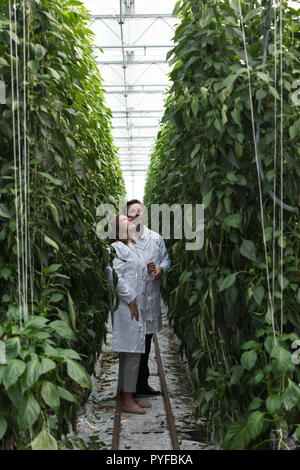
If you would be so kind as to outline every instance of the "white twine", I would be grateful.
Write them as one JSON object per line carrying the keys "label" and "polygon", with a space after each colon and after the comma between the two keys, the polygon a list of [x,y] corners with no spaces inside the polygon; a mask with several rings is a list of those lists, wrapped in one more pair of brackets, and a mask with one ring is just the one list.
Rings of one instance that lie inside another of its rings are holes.
{"label": "white twine", "polygon": [[[283,34],[282,29],[282,0],[280,0],[280,29],[279,33],[280,39],[280,196],[282,202],[283,200],[283,49],[282,38]],[[280,307],[281,313],[280,328],[281,336],[283,333],[283,240],[283,208],[281,204],[280,211],[280,234],[281,238],[280,249],[280,273],[281,281],[280,285],[281,291]]]}
{"label": "white twine", "polygon": [[[18,299],[18,303],[19,313],[21,310],[21,288],[20,265],[20,245],[19,222],[19,212],[18,189],[17,166],[16,130],[15,113],[14,109],[15,99],[14,71],[13,58],[12,28],[12,15],[11,0],[9,0],[9,19],[10,41],[11,72],[11,83],[12,105],[12,116],[13,138],[13,144],[14,166],[14,176],[15,198],[16,222],[16,231],[17,253],[17,271]],[[20,327],[22,327],[22,318],[20,314]]]}
{"label": "white twine", "polygon": [[274,344],[277,345],[276,333],[274,319],[274,309],[273,305],[270,285],[270,281],[267,250],[266,242],[263,206],[262,196],[262,192],[260,176],[259,171],[259,163],[257,146],[255,132],[255,125],[253,105],[252,96],[252,89],[248,55],[247,51],[246,40],[243,18],[240,0],[239,1],[239,9],[241,26],[244,48],[247,70],[249,90],[249,96],[251,115],[252,129],[254,146],[254,150],[257,170],[258,178],[259,196],[262,228],[264,249],[266,267],[267,281],[268,293],[271,311],[272,327],[274,339]]}
{"label": "white twine", "polygon": [[24,320],[26,323],[28,319],[28,308],[27,304],[28,294],[28,242],[30,239],[30,234],[28,234],[28,198],[29,194],[28,189],[28,164],[27,160],[28,156],[27,151],[27,106],[26,83],[26,17],[26,0],[23,0],[23,87],[24,107],[23,111],[24,123],[23,149],[24,161],[24,198],[25,206],[24,204],[25,220],[25,251],[24,255],[25,261],[25,279],[24,283],[25,287],[24,297],[25,301]]}

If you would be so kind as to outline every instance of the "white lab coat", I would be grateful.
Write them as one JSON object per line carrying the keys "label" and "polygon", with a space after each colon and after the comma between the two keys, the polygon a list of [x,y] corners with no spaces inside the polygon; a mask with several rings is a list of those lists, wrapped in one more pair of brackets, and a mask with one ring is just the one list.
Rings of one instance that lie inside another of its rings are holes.
{"label": "white lab coat", "polygon": [[[111,304],[112,324],[113,328],[112,345],[112,350],[120,352],[124,352],[145,353],[145,335],[146,331],[145,312],[145,286],[147,273],[146,268],[146,264],[141,253],[133,243],[126,245],[121,242],[115,242],[111,244],[115,248],[117,256],[122,259],[114,258],[113,265],[118,277],[118,281],[116,291],[119,297],[119,307],[114,312],[115,303]],[[131,319],[131,313],[129,305],[134,299],[139,309],[139,320]],[[108,280],[113,286],[113,276],[112,269],[109,265],[107,268]]]}
{"label": "white lab coat", "polygon": [[[134,240],[137,246],[143,254],[144,259],[146,263],[153,261],[157,267],[162,266],[164,274],[169,269],[171,264],[165,245],[163,238],[157,233],[144,226],[144,234],[141,239],[134,237]],[[162,322],[160,304],[160,289],[161,279],[155,280],[148,275],[147,277],[146,292],[146,334],[153,334],[162,330]]]}

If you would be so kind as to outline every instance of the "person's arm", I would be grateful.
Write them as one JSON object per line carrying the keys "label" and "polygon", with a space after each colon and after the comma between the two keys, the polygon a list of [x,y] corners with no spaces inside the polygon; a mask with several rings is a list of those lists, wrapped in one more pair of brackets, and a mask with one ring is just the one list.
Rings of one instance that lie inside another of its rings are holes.
{"label": "person's arm", "polygon": [[166,248],[165,243],[162,237],[161,236],[160,241],[161,258],[160,265],[163,270],[163,274],[169,270],[171,265],[170,259]]}
{"label": "person's arm", "polygon": [[156,267],[156,271],[154,275],[154,279],[158,279],[164,276],[165,272],[169,270],[171,265],[167,250],[164,241],[162,237],[161,236],[159,240],[160,256],[160,262],[159,266]]}
{"label": "person's arm", "polygon": [[[129,305],[133,301],[134,301],[137,295],[132,289],[128,283],[124,276],[125,270],[126,261],[122,261],[120,258],[126,259],[126,255],[123,250],[115,246],[116,252],[119,258],[115,258],[113,262],[113,267],[117,274],[118,278],[117,286],[116,287],[116,291],[120,298],[125,301]],[[112,274],[112,270],[110,267],[110,276],[111,280],[113,279]]]}

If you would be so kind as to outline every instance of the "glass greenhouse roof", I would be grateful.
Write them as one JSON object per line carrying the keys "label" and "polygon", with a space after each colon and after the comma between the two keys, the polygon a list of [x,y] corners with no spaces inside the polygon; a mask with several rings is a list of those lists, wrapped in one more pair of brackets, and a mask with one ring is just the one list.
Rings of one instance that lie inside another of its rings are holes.
{"label": "glass greenhouse roof", "polygon": [[83,0],[84,5],[92,12],[92,22],[89,27],[95,34],[95,45],[101,47],[104,52],[98,55],[99,70],[104,82],[103,85],[106,91],[106,104],[112,110],[113,134],[115,144],[119,149],[119,156],[125,180],[128,198],[143,198],[144,186],[151,151],[157,135],[159,120],[163,114],[164,92],[169,83],[167,74],[170,70],[166,58],[166,53],[173,47],[174,25],[179,20],[171,15],[177,0],[108,0]]}
{"label": "glass greenhouse roof", "polygon": [[[104,87],[106,91],[106,104],[112,111],[113,135],[115,144],[119,150],[119,156],[125,180],[128,198],[143,198],[145,179],[151,152],[157,135],[159,120],[163,114],[164,92],[169,83],[168,76],[170,69],[166,59],[166,54],[173,46],[174,26],[179,20],[171,15],[177,0],[83,0],[83,4],[89,9],[92,15],[92,22],[89,27],[95,34],[95,46],[100,46],[104,52],[98,54],[98,61],[100,73],[104,81]],[[288,1],[293,8],[299,8],[300,1]]]}

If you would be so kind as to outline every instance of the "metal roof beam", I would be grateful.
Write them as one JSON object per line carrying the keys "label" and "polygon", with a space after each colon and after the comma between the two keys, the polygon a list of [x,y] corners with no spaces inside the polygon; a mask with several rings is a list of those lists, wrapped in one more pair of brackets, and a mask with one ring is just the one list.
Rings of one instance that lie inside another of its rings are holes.
{"label": "metal roof beam", "polygon": [[[169,83],[156,84],[150,83],[152,84],[127,84],[128,89],[129,88],[142,87],[161,87],[161,88],[165,87],[169,85]],[[122,87],[122,85],[118,84],[107,84],[103,83],[102,86],[105,88],[113,88]]]}
{"label": "metal roof beam", "polygon": [[153,45],[147,44],[149,45],[123,45],[125,46],[119,45],[115,45],[97,46],[98,45],[93,46],[94,48],[109,49],[119,49],[123,48],[128,49],[135,49],[140,48],[138,49],[157,48],[171,48],[175,46],[174,44],[162,44],[156,45],[158,44]]}
{"label": "metal roof beam", "polygon": [[118,114],[124,114],[129,113],[127,114],[136,113],[161,113],[163,111],[163,107],[162,109],[156,110],[138,110],[134,109],[122,110],[112,110],[113,113]]}
{"label": "metal roof beam", "polygon": [[165,89],[159,90],[160,89],[146,90],[129,90],[127,87],[126,93],[126,95],[124,90],[119,90],[105,91],[105,94],[121,94],[124,96],[128,96],[128,94],[143,94],[141,93],[148,94],[161,94],[165,92]]}
{"label": "metal roof beam", "polygon": [[159,19],[172,18],[176,19],[176,16],[175,16],[171,14],[132,14],[122,15],[120,18],[120,15],[108,14],[104,15],[106,14],[101,15],[97,14],[99,15],[91,15],[92,20],[101,20],[106,19],[119,20],[117,21],[128,19]]}
{"label": "metal roof beam", "polygon": [[128,126],[113,126],[113,129],[129,129],[127,130],[133,129],[137,129],[152,128],[156,128],[159,126],[155,125],[150,125],[136,126],[130,125]]}
{"label": "metal roof beam", "polygon": [[114,140],[126,140],[130,142],[138,140],[154,140],[156,139],[156,135],[155,137],[145,136],[136,136],[132,137],[114,136]]}
{"label": "metal roof beam", "polygon": [[123,64],[123,61],[119,60],[101,61],[97,61],[95,62],[99,65],[112,65],[110,64],[117,65],[122,65],[124,69],[125,68],[129,65],[136,65],[155,64],[167,64],[168,66],[168,62],[167,61],[163,59],[152,60],[148,59],[150,60],[134,61],[127,61],[127,62]]}

